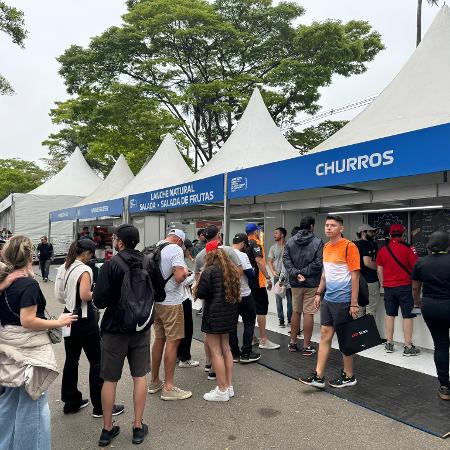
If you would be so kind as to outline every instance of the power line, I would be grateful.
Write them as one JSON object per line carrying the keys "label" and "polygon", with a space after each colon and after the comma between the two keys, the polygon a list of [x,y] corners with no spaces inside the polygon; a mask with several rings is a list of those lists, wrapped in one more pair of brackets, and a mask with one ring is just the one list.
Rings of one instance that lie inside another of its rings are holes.
{"label": "power line", "polygon": [[365,99],[359,100],[349,104],[320,113],[311,117],[309,117],[299,121],[296,125],[303,125],[309,123],[337,114],[354,109],[369,105],[377,96],[373,96]]}

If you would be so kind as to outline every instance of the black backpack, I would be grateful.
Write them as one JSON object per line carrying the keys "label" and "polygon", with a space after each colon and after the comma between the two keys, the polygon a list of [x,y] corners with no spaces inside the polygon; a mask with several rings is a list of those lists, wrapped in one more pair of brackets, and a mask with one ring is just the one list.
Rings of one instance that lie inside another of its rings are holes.
{"label": "black backpack", "polygon": [[172,277],[173,273],[166,279],[164,277],[161,271],[161,251],[170,243],[165,242],[160,244],[155,244],[144,248],[143,252],[146,263],[146,267],[149,273],[151,278],[154,291],[154,298],[155,302],[163,302],[166,297],[165,287],[167,283]]}
{"label": "black backpack", "polygon": [[119,253],[115,260],[124,272],[120,298],[115,311],[115,319],[118,325],[121,333],[130,333],[142,331],[153,323],[154,297],[154,291],[149,272],[145,267],[145,262],[141,263],[137,262],[130,265]]}
{"label": "black backpack", "polygon": [[[369,291],[367,282],[362,274],[360,272],[359,277],[359,283],[358,300],[358,304],[359,306],[364,307],[368,305],[369,303]],[[347,260],[348,246],[350,242],[351,241],[349,241],[346,247],[346,258]]]}

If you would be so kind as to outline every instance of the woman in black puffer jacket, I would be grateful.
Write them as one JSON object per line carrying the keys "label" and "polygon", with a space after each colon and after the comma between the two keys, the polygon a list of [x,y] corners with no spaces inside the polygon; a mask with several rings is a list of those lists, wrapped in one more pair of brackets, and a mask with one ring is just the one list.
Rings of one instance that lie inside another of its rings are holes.
{"label": "woman in black puffer jacket", "polygon": [[216,374],[218,387],[204,395],[204,399],[208,401],[227,401],[234,396],[232,381],[233,358],[229,346],[229,333],[236,329],[238,318],[238,301],[240,301],[240,278],[235,266],[223,250],[219,248],[219,241],[211,241],[206,246],[206,256],[204,268],[194,292],[195,298],[201,298],[204,302],[203,309],[202,330],[205,334],[205,342],[210,349],[213,366]]}

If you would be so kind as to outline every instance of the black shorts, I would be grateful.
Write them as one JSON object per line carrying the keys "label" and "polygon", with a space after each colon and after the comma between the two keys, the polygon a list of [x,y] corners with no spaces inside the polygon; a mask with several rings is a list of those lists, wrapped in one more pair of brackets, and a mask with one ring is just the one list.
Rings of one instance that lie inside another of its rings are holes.
{"label": "black shorts", "polygon": [[320,310],[320,321],[322,326],[329,326],[335,328],[339,325],[345,323],[349,322],[353,319],[350,314],[350,302],[330,302],[322,299]]}
{"label": "black shorts", "polygon": [[406,319],[411,318],[415,318],[417,314],[411,313],[414,306],[414,302],[412,294],[412,288],[410,284],[406,286],[392,287],[384,287],[384,298],[386,315],[394,317],[398,316],[398,312],[399,306],[402,313],[402,317]]}
{"label": "black shorts", "polygon": [[100,376],[104,381],[116,382],[120,380],[124,363],[125,357],[127,357],[132,377],[143,377],[150,372],[150,330],[128,334],[118,334],[102,332],[101,343],[101,371]]}
{"label": "black shorts", "polygon": [[254,299],[255,305],[256,314],[259,315],[267,315],[269,302],[268,295],[266,288],[252,288],[251,291]]}

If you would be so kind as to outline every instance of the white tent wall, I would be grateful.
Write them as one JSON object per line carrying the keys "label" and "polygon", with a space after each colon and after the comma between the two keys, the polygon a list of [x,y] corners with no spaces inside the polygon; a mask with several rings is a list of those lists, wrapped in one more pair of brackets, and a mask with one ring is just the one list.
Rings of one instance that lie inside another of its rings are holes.
{"label": "white tent wall", "polygon": [[140,240],[139,245],[135,248],[138,250],[143,250],[144,247],[154,244],[158,242],[165,237],[166,229],[166,219],[164,215],[160,215],[156,215],[136,216],[132,218],[132,224],[139,230]]}
{"label": "white tent wall", "polygon": [[[55,210],[62,209],[74,204],[80,200],[79,196],[56,195],[14,194],[13,206],[14,226],[13,233],[26,235],[31,238],[37,244],[41,235],[48,235],[49,213]],[[51,229],[51,241],[54,246],[55,254],[63,254],[67,249],[72,239],[73,229],[72,221],[63,221],[61,222],[53,222]]]}
{"label": "white tent wall", "polygon": [[4,228],[11,231],[13,229],[12,216],[12,209],[13,208],[9,207],[1,212],[0,213],[0,230]]}

